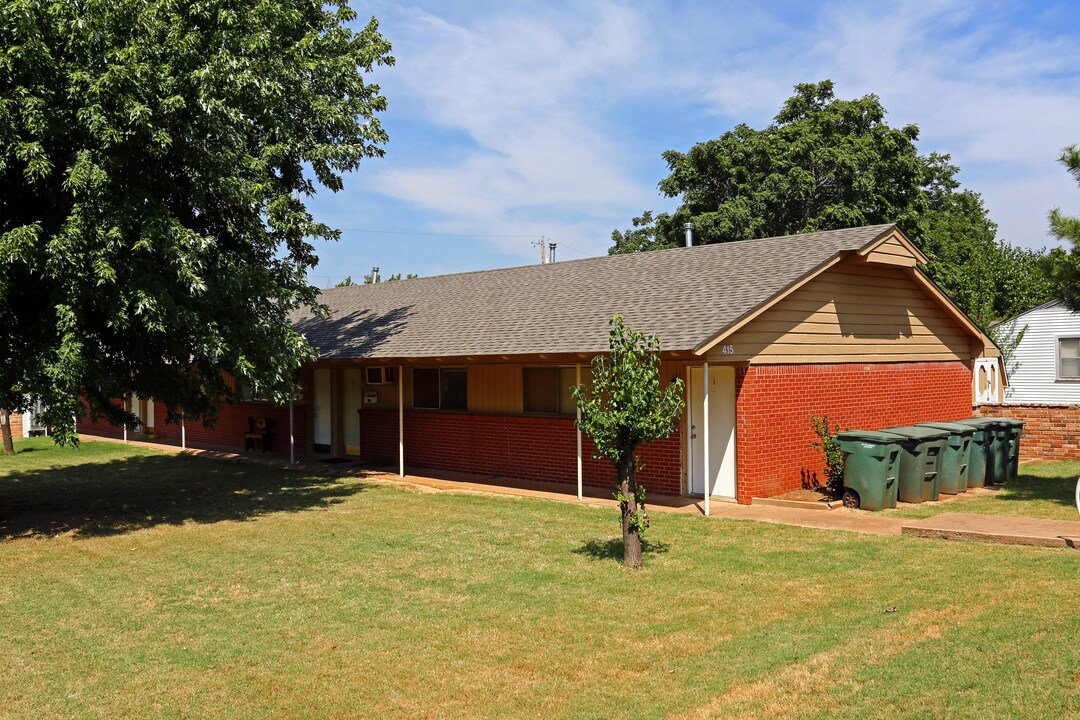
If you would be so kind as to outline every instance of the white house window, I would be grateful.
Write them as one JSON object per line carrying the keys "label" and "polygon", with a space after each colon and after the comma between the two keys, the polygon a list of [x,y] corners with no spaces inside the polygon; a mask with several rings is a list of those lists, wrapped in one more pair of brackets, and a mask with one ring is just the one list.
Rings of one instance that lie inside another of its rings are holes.
{"label": "white house window", "polygon": [[[573,400],[572,389],[576,384],[577,371],[575,367],[552,367],[527,367],[523,369],[523,408],[525,412],[566,415],[575,415],[576,405]],[[582,382],[587,385],[591,377],[591,369],[582,367]]]}
{"label": "white house window", "polygon": [[413,372],[413,407],[419,409],[467,410],[467,370],[463,368],[416,368]]}
{"label": "white house window", "polygon": [[1064,380],[1080,380],[1080,337],[1058,338],[1058,378]]}

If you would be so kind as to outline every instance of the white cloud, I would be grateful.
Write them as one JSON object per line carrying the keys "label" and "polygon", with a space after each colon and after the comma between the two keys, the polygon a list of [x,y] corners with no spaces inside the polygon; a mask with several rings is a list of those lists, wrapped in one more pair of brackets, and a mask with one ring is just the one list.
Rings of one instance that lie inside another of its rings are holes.
{"label": "white cloud", "polygon": [[789,42],[782,48],[749,59],[715,83],[703,80],[706,94],[722,113],[753,111],[738,99],[751,98],[772,113],[789,93],[767,97],[779,86],[828,77],[836,81],[838,94],[843,97],[879,94],[893,124],[919,124],[922,149],[951,153],[967,186],[984,194],[992,217],[999,223],[1002,236],[1017,244],[1039,248],[1045,243],[1045,210],[1068,201],[1063,191],[1070,183],[1055,160],[1063,146],[1080,141],[1075,121],[1080,115],[1079,79],[1080,53],[1073,38],[1046,36],[1018,30],[987,13],[985,4],[945,2],[876,6],[842,3],[827,6],[814,26],[790,29]]}
{"label": "white cloud", "polygon": [[502,10],[473,17],[467,25],[453,23],[432,13],[411,9],[383,28],[394,39],[398,65],[384,83],[388,93],[433,125],[464,133],[473,145],[433,158],[429,162],[383,163],[364,182],[371,189],[420,206],[438,215],[432,226],[443,229],[465,223],[472,232],[499,231],[531,224],[520,219],[533,216],[536,230],[553,235],[556,228],[595,253],[605,250],[614,217],[624,224],[632,214],[655,203],[656,190],[637,181],[629,170],[628,153],[614,138],[619,120],[605,112],[605,98],[623,96],[612,86],[628,84],[647,30],[635,10],[608,4],[590,4],[587,8],[561,12],[543,9],[533,12]]}
{"label": "white cloud", "polygon": [[[571,2],[557,4],[432,5],[430,10],[387,3],[375,8],[399,62],[382,80],[394,116],[409,123],[408,131],[392,137],[389,157],[371,165],[355,179],[364,189],[417,209],[412,222],[432,231],[492,234],[543,234],[588,253],[604,253],[613,227],[625,227],[642,209],[671,206],[656,193],[658,153],[714,137],[741,121],[758,127],[769,121],[796,83],[832,78],[841,97],[879,94],[893,124],[917,123],[922,130],[921,148],[951,153],[969,187],[983,193],[1004,238],[1029,246],[1045,245],[1045,213],[1051,206],[1080,207],[1080,192],[1055,160],[1062,146],[1080,141],[1074,119],[1080,116],[1080,46],[1043,25],[1023,29],[985,3],[951,0],[903,4],[839,2],[781,8],[753,3]],[[424,154],[402,146],[424,130],[452,137]],[[494,239],[498,249],[532,260],[527,240]]]}

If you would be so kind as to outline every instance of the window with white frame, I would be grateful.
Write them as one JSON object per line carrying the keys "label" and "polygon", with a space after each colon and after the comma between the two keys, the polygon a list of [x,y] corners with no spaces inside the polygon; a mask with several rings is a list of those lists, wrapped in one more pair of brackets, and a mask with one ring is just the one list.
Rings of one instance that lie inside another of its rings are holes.
{"label": "window with white frame", "polygon": [[1061,380],[1080,380],[1080,337],[1064,337],[1058,339],[1058,358],[1057,377]]}
{"label": "window with white frame", "polygon": [[413,407],[417,409],[467,410],[467,370],[463,368],[414,368],[413,373]]}
{"label": "window with white frame", "polygon": [[[576,384],[577,370],[574,366],[565,367],[541,366],[523,368],[523,410],[527,413],[534,413],[568,415],[575,415],[576,407],[571,390]],[[591,380],[591,368],[581,367],[582,383],[588,385]]]}

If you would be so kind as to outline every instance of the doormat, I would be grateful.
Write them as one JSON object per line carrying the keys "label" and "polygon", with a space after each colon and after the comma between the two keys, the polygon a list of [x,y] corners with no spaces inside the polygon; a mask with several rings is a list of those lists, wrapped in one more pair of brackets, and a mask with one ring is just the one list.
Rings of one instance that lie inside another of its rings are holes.
{"label": "doormat", "polygon": [[318,461],[325,464],[337,464],[351,462],[351,460],[344,458],[329,458]]}

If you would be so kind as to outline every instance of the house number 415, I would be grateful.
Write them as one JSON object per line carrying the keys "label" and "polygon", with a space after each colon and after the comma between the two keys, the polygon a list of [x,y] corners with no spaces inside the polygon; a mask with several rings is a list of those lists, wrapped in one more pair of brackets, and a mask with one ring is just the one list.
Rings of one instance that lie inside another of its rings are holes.
{"label": "house number 415", "polygon": [[725,355],[731,355],[735,353],[734,346],[733,344],[727,344],[721,346],[721,353]]}

